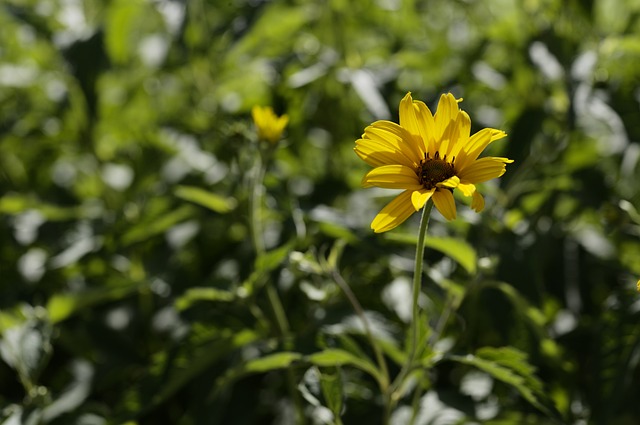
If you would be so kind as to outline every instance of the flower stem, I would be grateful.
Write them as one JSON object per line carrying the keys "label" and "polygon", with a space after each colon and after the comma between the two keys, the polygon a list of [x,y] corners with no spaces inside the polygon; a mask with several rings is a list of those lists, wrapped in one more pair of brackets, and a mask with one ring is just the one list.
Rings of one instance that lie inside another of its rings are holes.
{"label": "flower stem", "polygon": [[379,381],[380,388],[383,393],[386,393],[389,383],[389,377],[388,368],[383,356],[382,352],[372,333],[370,324],[363,309],[355,295],[338,270],[335,268],[330,271],[334,280],[342,290],[351,304],[362,323],[367,337],[374,351],[377,363],[382,375]]}
{"label": "flower stem", "polygon": [[411,353],[409,359],[409,364],[411,364],[415,358],[418,344],[419,332],[419,297],[422,285],[422,277],[424,250],[424,242],[426,233],[428,226],[430,214],[433,205],[433,201],[429,200],[423,209],[423,213],[421,219],[416,249],[413,283],[413,296],[412,301],[413,311],[411,324],[413,333]]}
{"label": "flower stem", "polygon": [[424,250],[424,242],[426,233],[428,226],[430,214],[433,204],[432,200],[429,200],[423,209],[420,224],[416,250],[413,281],[412,314],[411,328],[412,338],[411,347],[408,358],[390,388],[391,403],[395,406],[400,396],[397,391],[403,388],[405,379],[414,368],[414,362],[418,351],[419,329],[419,297],[422,285],[422,277]]}
{"label": "flower stem", "polygon": [[[253,246],[257,256],[263,255],[266,251],[266,247],[264,241],[264,233],[262,225],[262,196],[264,176],[266,172],[267,165],[272,154],[272,150],[268,150],[264,155],[260,151],[260,155],[256,155],[256,161],[252,175],[250,187],[251,192],[249,202],[250,229],[252,238]],[[283,342],[283,348],[288,351],[293,349],[290,332],[290,328],[283,305],[278,294],[277,290],[270,279],[265,275],[260,281],[264,280],[264,284],[268,300],[275,317],[275,320],[278,332]],[[306,424],[306,419],[300,395],[297,390],[296,385],[296,378],[293,369],[286,369],[288,391],[294,404],[296,415],[296,423],[302,424]]]}
{"label": "flower stem", "polygon": [[263,237],[261,207],[261,195],[264,175],[266,167],[263,164],[261,155],[256,155],[256,162],[251,173],[250,184],[249,211],[250,230],[253,246],[257,256],[264,254],[265,250],[265,246]]}

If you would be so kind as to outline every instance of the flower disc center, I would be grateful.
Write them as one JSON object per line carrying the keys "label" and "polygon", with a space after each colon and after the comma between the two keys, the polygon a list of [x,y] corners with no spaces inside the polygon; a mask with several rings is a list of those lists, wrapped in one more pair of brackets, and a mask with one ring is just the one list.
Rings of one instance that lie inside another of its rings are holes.
{"label": "flower disc center", "polygon": [[436,184],[442,182],[455,175],[455,171],[453,165],[446,161],[436,157],[435,159],[426,158],[420,161],[420,165],[418,166],[417,173],[419,178],[419,182],[427,189],[431,189],[436,187]]}

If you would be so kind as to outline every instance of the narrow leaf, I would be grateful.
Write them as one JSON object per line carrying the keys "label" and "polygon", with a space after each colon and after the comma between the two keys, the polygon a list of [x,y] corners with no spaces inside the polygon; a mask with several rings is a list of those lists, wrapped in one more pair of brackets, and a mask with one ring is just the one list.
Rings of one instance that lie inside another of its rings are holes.
{"label": "narrow leaf", "polygon": [[198,187],[188,186],[178,186],[174,192],[176,196],[184,200],[192,202],[218,213],[227,213],[233,210],[236,205],[236,200],[233,198],[229,198],[218,195]]}
{"label": "narrow leaf", "polygon": [[[459,264],[470,274],[475,274],[477,267],[477,254],[473,247],[463,240],[449,237],[425,237],[425,247],[437,250],[456,261]],[[400,234],[391,232],[384,235],[387,241],[403,244],[414,245],[417,243],[417,236],[410,234]]]}

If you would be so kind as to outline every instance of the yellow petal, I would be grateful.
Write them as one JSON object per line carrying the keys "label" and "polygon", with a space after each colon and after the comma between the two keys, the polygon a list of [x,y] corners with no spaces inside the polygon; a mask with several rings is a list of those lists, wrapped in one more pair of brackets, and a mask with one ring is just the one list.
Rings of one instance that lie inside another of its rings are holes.
{"label": "yellow petal", "polygon": [[424,189],[420,189],[422,190],[417,190],[412,193],[411,197],[411,201],[415,209],[415,211],[419,211],[431,197],[435,190],[435,189],[428,190]]}
{"label": "yellow petal", "polygon": [[458,130],[456,140],[451,144],[447,153],[448,157],[452,159],[458,156],[462,148],[466,145],[469,140],[470,131],[471,127],[471,121],[469,115],[465,111],[461,110],[458,116],[456,123]]}
{"label": "yellow petal", "polygon": [[434,118],[432,113],[428,107],[424,102],[414,100],[414,105],[417,109],[416,110],[416,116],[420,127],[425,129],[424,134],[426,137],[423,141],[425,145],[426,151],[430,152],[431,155],[435,154],[435,151],[431,153],[428,146],[433,145],[433,141],[435,136],[435,123]]}
{"label": "yellow petal", "polygon": [[362,159],[371,166],[376,167],[383,165],[400,164],[410,167],[414,167],[417,165],[401,151],[388,144],[383,144],[375,142],[370,139],[360,139],[356,141],[355,153]]}
{"label": "yellow petal", "polygon": [[259,138],[270,142],[275,143],[279,141],[286,126],[288,124],[289,118],[286,114],[279,117],[276,115],[271,107],[261,107],[256,105],[252,109],[252,115]]}
{"label": "yellow petal", "polygon": [[472,197],[471,208],[478,213],[482,211],[484,208],[485,204],[483,196],[477,191],[474,191]]}
{"label": "yellow petal", "polygon": [[439,101],[434,119],[435,125],[435,149],[439,150],[442,139],[451,122],[456,120],[459,108],[454,96],[450,93],[446,94],[442,94]]}
{"label": "yellow petal", "polygon": [[277,126],[281,132],[282,132],[289,122],[289,116],[286,114],[284,114],[278,119]]}
{"label": "yellow petal", "polygon": [[362,139],[369,139],[392,147],[399,152],[403,153],[417,165],[424,156],[424,153],[419,145],[421,143],[405,129],[397,124],[389,121],[380,120],[375,122],[366,128]]}
{"label": "yellow petal", "polygon": [[371,224],[371,228],[377,233],[385,232],[394,228],[401,224],[413,214],[415,210],[410,198],[411,198],[413,191],[407,190],[400,194],[382,209],[374,219]]}
{"label": "yellow petal", "polygon": [[452,189],[458,187],[460,180],[458,176],[453,176],[441,182],[436,185],[437,187],[446,188],[450,188]]}
{"label": "yellow petal", "polygon": [[514,160],[498,157],[485,157],[475,161],[470,165],[459,172],[460,179],[464,183],[471,183],[476,184],[499,177],[506,171],[506,163],[512,163]]}
{"label": "yellow petal", "polygon": [[467,197],[472,196],[476,189],[475,185],[470,183],[460,183],[457,187],[463,194],[463,195]]}
{"label": "yellow petal", "polygon": [[418,190],[422,187],[414,170],[403,165],[383,165],[370,171],[362,178],[362,187],[371,187],[375,186],[383,188],[396,189],[407,189]]}
{"label": "yellow petal", "polygon": [[440,213],[448,220],[452,220],[456,218],[456,208],[454,199],[452,194],[450,190],[446,189],[439,189],[434,192],[432,197],[434,204]]}
{"label": "yellow petal", "polygon": [[485,128],[474,134],[462,148],[457,156],[456,163],[457,168],[461,170],[470,165],[482,152],[489,144],[506,136],[507,134],[503,131],[490,128]]}
{"label": "yellow petal", "polygon": [[409,91],[400,102],[399,110],[400,126],[419,139],[421,143],[419,143],[420,153],[422,156],[426,152],[425,147],[425,143],[427,140],[427,129],[425,123],[421,122],[418,118],[420,114],[420,108],[413,100]]}

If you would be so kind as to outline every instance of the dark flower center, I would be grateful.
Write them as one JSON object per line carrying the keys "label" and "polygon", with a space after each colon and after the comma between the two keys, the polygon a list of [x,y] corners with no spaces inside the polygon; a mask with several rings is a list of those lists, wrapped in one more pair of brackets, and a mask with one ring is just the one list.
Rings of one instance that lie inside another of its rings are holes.
{"label": "dark flower center", "polygon": [[421,160],[419,165],[416,171],[419,178],[419,182],[427,189],[431,189],[437,186],[435,184],[442,182],[455,175],[455,170],[453,164],[455,157],[451,163],[446,161],[446,156],[442,159],[440,159],[439,152],[435,152],[434,158],[430,158],[428,153],[425,154],[425,158]]}

